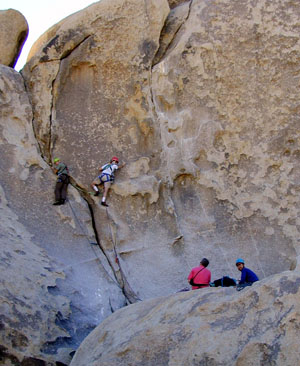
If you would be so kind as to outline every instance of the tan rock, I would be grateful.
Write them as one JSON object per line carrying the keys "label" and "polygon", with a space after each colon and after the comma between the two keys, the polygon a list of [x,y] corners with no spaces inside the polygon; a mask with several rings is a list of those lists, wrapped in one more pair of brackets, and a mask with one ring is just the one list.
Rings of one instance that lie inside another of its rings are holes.
{"label": "tan rock", "polygon": [[[108,212],[99,205],[99,198],[94,198],[92,206],[96,229],[106,254],[120,281],[125,277],[136,296],[143,299],[170,293],[184,287],[190,268],[197,265],[202,256],[207,256],[211,261],[211,269],[215,279],[225,275],[239,277],[233,262],[237,256],[242,256],[253,270],[262,278],[294,267],[298,253],[298,219],[297,156],[298,152],[296,100],[297,92],[295,84],[288,86],[295,76],[297,46],[298,2],[246,2],[234,2],[223,0],[219,3],[198,0],[175,7],[168,20],[169,8],[167,1],[146,2],[137,0],[99,2],[57,24],[35,44],[23,73],[33,104],[35,133],[46,160],[57,154],[66,158],[78,183],[88,191],[91,182],[97,174],[98,168],[115,154],[128,165],[116,175],[116,181],[110,191]],[[176,22],[167,37],[160,38],[162,30],[173,15]],[[148,288],[144,286],[141,270],[149,281]],[[153,67],[160,45],[162,50],[157,64]],[[285,19],[291,8],[295,10],[294,15]],[[273,12],[279,15],[274,22]],[[118,255],[120,267],[115,262]]]}
{"label": "tan rock", "polygon": [[1,51],[0,58],[0,64],[3,64],[7,66],[14,67],[17,61],[28,35],[28,26],[27,22],[25,18],[19,11],[12,9],[6,10],[0,10],[0,47]]}
{"label": "tan rock", "polygon": [[[32,103],[32,110],[20,75],[7,67],[1,68],[1,166],[1,187],[12,212],[32,237],[31,242],[44,249],[49,257],[58,261],[58,269],[66,278],[49,291],[66,296],[72,301],[73,309],[58,324],[65,330],[74,329],[74,335],[64,341],[54,331],[48,344],[43,343],[45,353],[58,351],[46,361],[65,362],[82,337],[114,310],[127,303],[172,293],[185,286],[188,272],[204,256],[209,258],[214,280],[224,275],[239,276],[233,261],[240,255],[261,278],[295,267],[299,256],[299,163],[298,63],[300,2],[287,0],[263,1],[195,0],[176,6],[169,16],[168,0],[103,0],[55,25],[34,46],[22,74]],[[109,160],[113,154],[128,164],[118,172],[108,198],[109,208],[105,209],[89,193],[89,184],[98,172],[98,167]],[[58,208],[51,206],[55,179],[47,163],[57,154],[65,161],[81,191],[69,188],[69,204]],[[274,346],[273,330],[263,347],[256,338],[239,351],[239,362],[257,362],[268,357]],[[216,319],[228,325],[233,319],[218,319],[218,307],[210,316],[211,324]],[[260,305],[268,312],[275,295]],[[136,352],[142,364],[145,349]],[[89,242],[97,237],[99,246],[91,247]],[[268,321],[263,318],[263,331],[268,331]],[[231,334],[228,329],[226,342],[229,349]],[[196,363],[205,362],[197,352]],[[253,358],[248,358],[247,346],[253,353]],[[244,298],[243,307],[251,305]],[[228,302],[238,303],[228,296]],[[220,305],[223,316],[225,304]],[[282,347],[288,347],[289,338]],[[209,352],[207,364],[212,357]]]}
{"label": "tan rock", "polygon": [[153,65],[157,64],[161,59],[161,58],[166,56],[167,52],[171,51],[167,48],[171,45],[175,35],[179,31],[181,26],[183,25],[189,14],[190,6],[190,2],[183,2],[183,3],[171,10],[167,18],[163,29],[160,38],[160,45],[159,49],[156,54],[153,63]]}
{"label": "tan rock", "polygon": [[[297,159],[299,148],[299,137],[295,127],[299,122],[299,117],[295,110],[297,95],[297,82],[290,84],[295,76],[294,71],[298,62],[295,57],[299,52],[297,31],[299,3],[295,1],[254,2],[233,2],[225,0],[217,3],[209,1],[193,1],[188,18],[172,42],[171,49],[158,65],[154,67],[152,76],[153,98],[161,129],[163,155],[165,159],[166,175],[169,182],[180,195],[184,184],[186,194],[190,201],[183,210],[182,201],[177,200],[177,213],[184,237],[186,243],[197,242],[198,251],[207,251],[211,244],[224,261],[231,260],[239,253],[254,258],[263,276],[266,275],[263,263],[275,268],[278,262],[286,261],[288,251],[291,265],[295,250],[299,256],[299,230],[297,220],[299,213]],[[196,245],[189,251],[196,252]],[[234,242],[231,250],[228,242]],[[188,210],[189,218],[183,216]],[[295,14],[288,17],[288,22],[285,14]],[[211,229],[207,229],[211,218]],[[202,221],[208,217],[207,224]],[[283,246],[285,254],[281,257]]]}
{"label": "tan rock", "polygon": [[119,310],[107,319],[88,336],[80,346],[72,361],[70,366],[122,365],[126,364],[134,366],[171,365],[177,366],[208,365],[237,366],[271,365],[282,366],[299,364],[299,349],[298,345],[299,331],[300,293],[300,280],[299,273],[285,272],[238,292],[233,288],[222,289],[212,288],[186,292],[167,297],[145,301]]}
{"label": "tan rock", "polygon": [[[95,166],[99,165],[99,160],[109,160],[112,154],[121,153],[132,146],[126,155],[130,154],[131,158],[140,157],[136,155],[137,146],[142,145],[146,154],[152,153],[153,135],[153,117],[147,101],[150,97],[149,82],[151,64],[159,45],[159,35],[169,11],[167,0],[152,1],[128,0],[103,0],[65,19],[53,27],[36,42],[28,58],[29,61],[23,72],[34,107],[34,127],[43,155],[49,158],[53,153],[72,156],[77,167],[76,176],[82,184],[89,184],[95,173]],[[63,140],[68,144],[68,149],[62,144]],[[91,168],[87,171],[87,160]]]}
{"label": "tan rock", "polygon": [[187,0],[168,0],[170,8],[172,9],[184,3],[190,3],[193,1]]}

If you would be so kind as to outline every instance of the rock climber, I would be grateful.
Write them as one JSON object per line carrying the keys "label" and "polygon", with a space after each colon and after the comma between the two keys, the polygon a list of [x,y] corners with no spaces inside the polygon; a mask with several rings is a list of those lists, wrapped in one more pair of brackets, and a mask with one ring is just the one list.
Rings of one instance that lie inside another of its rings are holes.
{"label": "rock climber", "polygon": [[106,202],[107,195],[112,183],[114,182],[114,172],[118,169],[120,169],[125,166],[125,163],[119,166],[119,159],[116,157],[112,157],[110,163],[108,163],[99,168],[99,170],[101,173],[91,184],[92,187],[95,192],[95,196],[98,196],[100,194],[98,186],[102,184],[104,185],[104,190],[101,205],[108,207],[108,205]]}
{"label": "rock climber", "polygon": [[52,205],[61,205],[65,203],[66,199],[67,192],[67,188],[69,183],[69,174],[68,169],[66,165],[60,161],[60,158],[55,158],[54,161],[54,167],[52,167],[53,172],[58,176],[55,188],[55,201]]}
{"label": "rock climber", "polygon": [[259,281],[259,279],[257,275],[251,270],[250,269],[245,267],[245,262],[242,258],[238,258],[236,261],[236,266],[239,271],[241,271],[241,278],[238,285],[237,286],[237,290],[239,291],[248,286],[251,286],[254,282]]}
{"label": "rock climber", "polygon": [[211,279],[211,271],[206,268],[209,264],[209,263],[208,259],[204,258],[201,261],[199,266],[192,269],[188,277],[188,281],[192,286],[192,290],[195,290],[200,288],[209,287],[209,286]]}

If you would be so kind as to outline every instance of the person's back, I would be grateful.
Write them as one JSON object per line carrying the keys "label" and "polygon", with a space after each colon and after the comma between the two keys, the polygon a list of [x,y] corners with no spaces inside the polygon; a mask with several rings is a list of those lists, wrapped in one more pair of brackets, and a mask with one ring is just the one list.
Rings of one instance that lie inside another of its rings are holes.
{"label": "person's back", "polygon": [[[188,277],[188,281],[192,286],[192,290],[195,290],[201,288],[208,287],[211,280],[211,271],[206,268],[210,262],[205,258],[204,257],[201,261],[199,266],[192,269]],[[192,279],[192,284],[191,282]]]}

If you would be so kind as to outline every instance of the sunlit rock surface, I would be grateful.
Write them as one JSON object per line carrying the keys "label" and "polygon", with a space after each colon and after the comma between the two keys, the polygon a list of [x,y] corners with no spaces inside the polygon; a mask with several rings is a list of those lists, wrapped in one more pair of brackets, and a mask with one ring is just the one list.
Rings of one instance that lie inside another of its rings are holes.
{"label": "sunlit rock surface", "polygon": [[[298,153],[299,149],[297,103],[297,51],[299,2],[196,1],[180,4],[169,12],[168,2],[142,2],[136,1],[102,1],[66,19],[51,29],[36,43],[23,73],[33,105],[34,129],[45,160],[55,155],[64,157],[79,185],[88,191],[99,166],[115,155],[128,164],[119,172],[109,199],[110,207],[107,212],[99,205],[99,199],[93,199],[95,226],[111,263],[115,263],[115,252],[120,254],[119,262],[137,297],[143,299],[162,295],[184,286],[189,269],[204,255],[211,260],[211,268],[216,278],[224,274],[235,276],[234,259],[238,256],[244,257],[261,278],[294,267],[298,253]],[[151,279],[145,288],[144,278]]]}
{"label": "sunlit rock surface", "polygon": [[[30,242],[38,247],[55,269],[46,273],[52,285],[45,296],[61,296],[67,299],[66,309],[60,310],[61,303],[54,304],[57,325],[62,329],[63,336],[50,334],[46,344],[41,337],[42,354],[28,354],[25,346],[23,355],[67,363],[83,337],[115,310],[127,304],[160,296],[170,295],[187,285],[186,279],[191,268],[197,265],[202,257],[209,257],[213,280],[225,275],[240,277],[234,263],[237,257],[244,257],[247,265],[262,279],[296,267],[299,254],[299,92],[299,33],[300,3],[296,1],[201,0],[183,1],[102,0],[54,25],[34,45],[21,75],[8,68],[1,67],[1,162],[1,188],[11,213],[30,235]],[[100,206],[100,199],[91,194],[90,184],[97,174],[99,166],[116,156],[127,165],[116,174],[116,180],[108,196],[109,209]],[[72,178],[67,205],[52,207],[55,178],[48,165],[58,155],[69,167]],[[15,269],[15,277],[23,276],[23,271]]]}
{"label": "sunlit rock surface", "polygon": [[17,61],[28,35],[28,26],[27,22],[25,18],[19,11],[12,9],[8,9],[6,10],[0,10],[0,50],[1,48],[0,57],[0,63],[7,66],[14,67]]}
{"label": "sunlit rock surface", "polygon": [[211,288],[186,292],[162,298],[153,299],[119,310],[107,319],[88,336],[79,348],[70,366],[108,366],[112,365],[119,366],[127,365],[138,366],[161,366],[170,365],[179,366],[210,365],[214,366],[295,365],[299,364],[299,342],[300,280],[299,273],[285,272],[262,282],[258,282],[238,293],[234,288]]}

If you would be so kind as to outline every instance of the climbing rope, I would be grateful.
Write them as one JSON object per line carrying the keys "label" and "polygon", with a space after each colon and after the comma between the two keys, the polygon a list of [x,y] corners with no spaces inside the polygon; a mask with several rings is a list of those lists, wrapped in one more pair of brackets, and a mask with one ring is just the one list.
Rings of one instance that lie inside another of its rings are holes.
{"label": "climbing rope", "polygon": [[124,282],[124,288],[125,286],[125,281],[130,292],[130,296],[132,296],[135,301],[142,301],[136,294],[126,279],[126,277],[122,269],[120,261],[118,257],[118,254],[116,249],[117,245],[117,241],[112,229],[111,224],[112,219],[111,219],[109,215],[106,207],[106,213],[108,220],[110,229],[112,244],[113,242],[113,248],[115,256],[116,263],[118,264],[123,282]]}
{"label": "climbing rope", "polygon": [[[84,194],[88,194],[93,196],[95,192],[90,192],[86,190],[83,188],[82,188],[78,185],[72,182],[70,182],[70,186],[71,184],[75,189],[80,191],[84,193]],[[75,180],[71,177],[69,177],[73,179],[71,180]]]}
{"label": "climbing rope", "polygon": [[101,251],[105,256],[107,258],[104,252],[101,247],[100,243],[92,243],[88,238],[88,234],[85,233],[85,231],[82,226],[81,223],[76,214],[75,211],[72,206],[70,200],[68,200],[66,201],[68,202],[75,219],[79,226],[90,247],[91,247],[97,259],[99,264],[101,264],[101,269],[103,269],[109,278],[121,289],[122,289],[117,280],[113,278],[112,277],[108,272],[104,266],[101,262],[101,261],[97,254],[95,249],[95,245],[97,245]]}
{"label": "climbing rope", "polygon": [[235,278],[235,276],[232,269],[232,264],[231,266],[227,258],[226,254],[223,249],[220,243],[218,241],[217,245],[218,245],[227,265],[231,274],[232,278]]}

